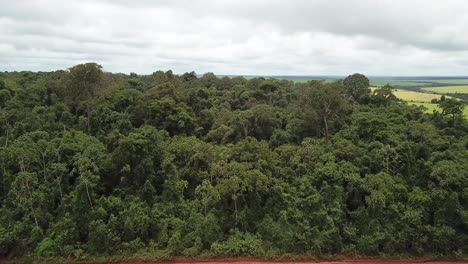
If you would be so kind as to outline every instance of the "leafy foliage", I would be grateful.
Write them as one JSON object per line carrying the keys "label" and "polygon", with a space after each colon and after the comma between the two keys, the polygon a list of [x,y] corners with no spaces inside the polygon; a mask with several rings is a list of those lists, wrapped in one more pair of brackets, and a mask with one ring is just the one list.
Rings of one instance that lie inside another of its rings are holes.
{"label": "leafy foliage", "polygon": [[330,83],[315,81],[296,83],[291,81],[259,78],[227,77],[219,78],[210,73],[199,76],[193,72],[181,75],[160,71],[144,76],[104,73],[98,64],[91,63],[76,66],[67,71],[2,73],[0,86],[0,258],[29,256],[85,258],[91,256],[150,254],[166,257],[232,256],[277,257],[293,254],[318,256],[334,254],[468,256],[468,124],[461,114],[466,103],[448,98],[439,102],[443,113],[425,114],[421,108],[396,100],[389,85],[368,93],[369,80],[361,74],[351,75],[344,80]]}

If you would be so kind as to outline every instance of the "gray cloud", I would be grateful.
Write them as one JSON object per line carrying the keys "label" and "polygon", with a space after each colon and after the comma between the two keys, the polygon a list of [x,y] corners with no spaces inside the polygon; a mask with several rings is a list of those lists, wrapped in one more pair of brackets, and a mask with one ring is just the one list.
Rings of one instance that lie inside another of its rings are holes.
{"label": "gray cloud", "polygon": [[251,1],[245,0],[167,1],[82,0],[78,1],[43,0],[0,0],[0,70],[47,70],[64,69],[82,62],[95,61],[103,65],[107,71],[149,73],[159,69],[171,69],[178,73],[194,70],[200,73],[211,71],[220,74],[346,74],[357,71],[372,75],[468,75],[468,2],[455,0],[411,1],[356,0],[350,1],[265,0]]}

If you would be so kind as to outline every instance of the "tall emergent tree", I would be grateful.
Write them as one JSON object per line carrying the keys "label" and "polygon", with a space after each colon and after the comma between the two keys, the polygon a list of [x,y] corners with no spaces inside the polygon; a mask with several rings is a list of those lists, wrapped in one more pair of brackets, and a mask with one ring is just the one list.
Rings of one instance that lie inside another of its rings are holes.
{"label": "tall emergent tree", "polygon": [[356,101],[359,101],[362,96],[368,93],[370,93],[370,89],[369,88],[370,84],[369,80],[365,75],[357,73],[350,75],[343,80],[343,84],[345,88],[346,93],[350,96]]}
{"label": "tall emergent tree", "polygon": [[351,105],[344,94],[342,85],[338,83],[311,82],[309,87],[306,88],[303,92],[300,103],[301,109],[304,115],[304,119],[306,127],[318,129],[327,143],[331,132],[330,131],[337,121],[351,112]]}
{"label": "tall emergent tree", "polygon": [[65,84],[65,99],[69,106],[76,112],[80,110],[85,112],[87,119],[87,125],[88,131],[90,131],[91,115],[93,108],[93,99],[101,88],[103,81],[103,77],[102,66],[95,63],[86,63],[77,65],[71,68],[64,78]]}
{"label": "tall emergent tree", "polygon": [[393,88],[391,85],[387,84],[386,85],[380,88],[374,90],[373,94],[375,97],[375,99],[374,99],[378,104],[387,106],[389,105],[391,101],[394,101],[398,100],[396,96],[393,93]]}
{"label": "tall emergent tree", "polygon": [[449,98],[444,100],[439,103],[439,107],[442,108],[442,115],[450,115],[451,117],[452,126],[455,126],[456,118],[463,115],[463,110],[465,106],[465,102],[454,99]]}

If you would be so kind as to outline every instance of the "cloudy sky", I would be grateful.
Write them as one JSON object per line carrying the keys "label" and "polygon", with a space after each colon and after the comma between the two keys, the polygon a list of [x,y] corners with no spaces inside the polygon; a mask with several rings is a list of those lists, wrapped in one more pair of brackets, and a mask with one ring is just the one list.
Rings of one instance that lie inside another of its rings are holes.
{"label": "cloudy sky", "polygon": [[194,70],[198,73],[211,72],[218,74],[302,75],[343,75],[356,72],[372,75],[468,75],[468,0],[423,0],[419,1],[397,0],[325,0],[321,1],[307,0],[141,0],[78,0],[74,1],[52,0],[0,0],[0,70],[40,70],[44,71],[68,68],[79,63],[93,61],[103,65],[105,70],[115,72],[151,73],[159,69],[181,73]]}

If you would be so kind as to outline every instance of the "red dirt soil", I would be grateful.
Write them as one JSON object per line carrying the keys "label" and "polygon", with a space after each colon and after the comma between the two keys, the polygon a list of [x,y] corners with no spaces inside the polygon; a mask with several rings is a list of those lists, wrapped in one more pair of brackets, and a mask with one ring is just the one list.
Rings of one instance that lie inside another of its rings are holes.
{"label": "red dirt soil", "polygon": [[127,262],[119,262],[119,264],[221,264],[225,263],[232,264],[375,264],[396,264],[400,263],[409,264],[441,264],[468,263],[468,261],[443,261],[421,260],[381,260],[377,259],[373,260],[344,260],[330,261],[310,260],[288,261],[287,260],[277,261],[258,260],[252,259],[224,259],[202,260],[196,260],[176,259],[178,260],[158,261]]}

